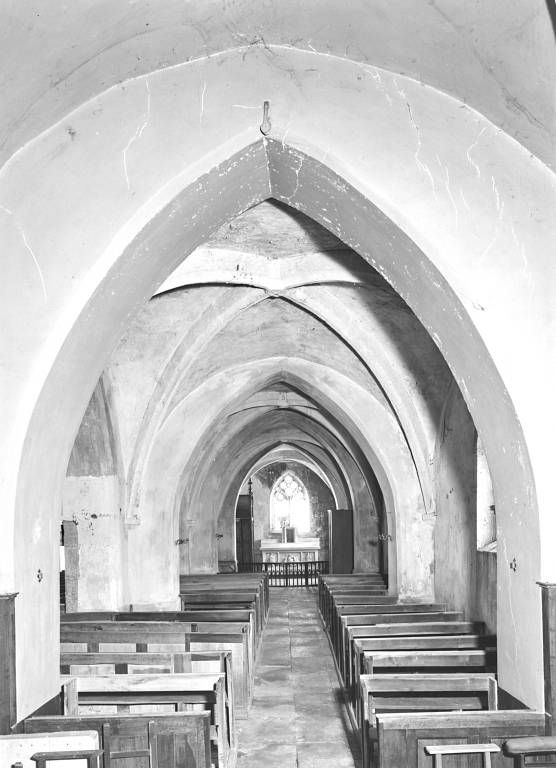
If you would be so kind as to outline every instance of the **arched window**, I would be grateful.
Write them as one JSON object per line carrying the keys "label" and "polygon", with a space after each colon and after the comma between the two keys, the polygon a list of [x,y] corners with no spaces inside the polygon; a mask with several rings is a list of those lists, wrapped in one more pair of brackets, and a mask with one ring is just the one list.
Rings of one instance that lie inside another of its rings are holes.
{"label": "arched window", "polygon": [[270,504],[270,526],[273,531],[280,531],[284,526],[295,527],[298,533],[309,533],[311,529],[311,514],[309,496],[303,483],[292,472],[286,472],[275,482],[271,491]]}

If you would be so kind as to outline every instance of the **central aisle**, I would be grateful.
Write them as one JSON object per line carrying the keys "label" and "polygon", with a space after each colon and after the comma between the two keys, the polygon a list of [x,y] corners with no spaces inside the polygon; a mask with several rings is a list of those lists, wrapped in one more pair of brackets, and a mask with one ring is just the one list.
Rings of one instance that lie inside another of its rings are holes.
{"label": "central aisle", "polygon": [[239,722],[239,747],[238,768],[358,768],[359,764],[357,742],[352,733],[327,639],[318,614],[316,589],[271,588],[270,615],[263,637],[256,670],[253,704],[247,721]]}

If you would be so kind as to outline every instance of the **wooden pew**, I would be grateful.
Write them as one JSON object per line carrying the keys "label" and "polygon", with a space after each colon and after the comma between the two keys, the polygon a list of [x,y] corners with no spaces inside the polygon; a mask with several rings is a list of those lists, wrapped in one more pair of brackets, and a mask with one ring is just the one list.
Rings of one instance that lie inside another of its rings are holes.
{"label": "wooden pew", "polygon": [[466,634],[424,635],[401,637],[356,638],[352,641],[346,685],[350,694],[351,701],[355,704],[358,700],[359,680],[363,673],[362,656],[364,652],[412,650],[473,649],[496,648],[496,638],[475,633]]}
{"label": "wooden pew", "polygon": [[[347,641],[346,632],[347,628],[354,628],[359,626],[368,627],[375,625],[418,624],[424,623],[431,624],[460,621],[463,619],[463,614],[459,612],[417,610],[420,606],[416,606],[416,610],[388,613],[369,613],[359,614],[343,613],[343,609],[339,609],[340,615],[340,626],[336,625],[336,631],[332,640],[332,644],[343,679],[346,680],[346,670],[345,665]],[[406,631],[405,634],[413,634]]]}
{"label": "wooden pew", "polygon": [[[356,640],[380,638],[386,639],[396,637],[411,637],[439,635],[481,634],[485,626],[480,622],[452,621],[424,621],[415,623],[404,623],[374,624],[359,626],[348,626],[344,628],[344,672],[347,677],[349,670],[354,670],[353,645]],[[347,678],[351,683],[352,677]]]}
{"label": "wooden pew", "polygon": [[370,589],[366,587],[335,590],[334,592],[328,591],[323,597],[324,613],[330,614],[334,602],[352,596],[358,598],[368,596],[368,602],[378,604],[389,604],[399,602],[399,598],[394,595],[384,594],[383,591],[378,592],[374,589]]}
{"label": "wooden pew", "polygon": [[[338,604],[334,606],[332,614],[330,632],[339,650],[342,646],[342,639],[343,627],[351,625],[374,623],[373,616],[379,614],[385,615],[390,614],[447,614],[446,606],[442,604],[430,603],[408,603],[376,604],[366,602],[362,604]],[[462,618],[462,614],[458,614],[458,618]],[[369,617],[367,621],[364,617]]]}
{"label": "wooden pew", "polygon": [[70,622],[61,624],[61,652],[83,651],[94,652],[112,651],[116,650],[136,652],[162,651],[211,652],[229,651],[232,655],[232,672],[237,718],[246,718],[252,694],[253,676],[252,660],[249,647],[249,635],[245,632],[195,632],[187,631],[187,626],[177,622],[160,623],[156,622]]}
{"label": "wooden pew", "polygon": [[190,674],[168,674],[88,676],[62,676],[64,714],[70,716],[97,714],[104,709],[108,712],[116,710],[118,714],[126,711],[155,712],[163,708],[177,711],[196,710],[210,710],[212,720],[211,735],[220,768],[229,768],[234,763],[237,750],[235,735],[233,706],[226,696],[224,675],[220,673],[210,673]]}
{"label": "wooden pew", "polygon": [[[325,627],[329,627],[335,612],[335,607],[339,605],[350,604],[389,605],[400,603],[396,596],[366,591],[344,591],[331,595],[330,592],[322,602],[321,615]],[[362,603],[356,601],[363,601]]]}
{"label": "wooden pew", "polygon": [[78,652],[62,652],[60,656],[60,670],[62,674],[85,674],[73,668],[85,666],[89,668],[91,674],[110,674],[149,673],[150,671],[158,673],[224,672],[232,685],[231,672],[232,668],[231,653],[227,651],[198,653],[192,652],[165,653],[109,652]]}
{"label": "wooden pew", "polygon": [[[432,758],[425,754],[424,747],[431,744],[476,743],[495,743],[499,746],[508,739],[518,737],[545,734],[545,715],[542,711],[522,710],[503,710],[499,711],[401,714],[377,714],[377,746],[378,758],[375,768],[432,768]],[[500,753],[493,756],[492,768],[513,768],[513,761]],[[477,762],[470,760],[465,763],[470,768],[478,766]]]}
{"label": "wooden pew", "polygon": [[182,611],[146,612],[75,612],[62,615],[61,623],[94,621],[98,622],[105,622],[114,621],[118,622],[141,621],[169,622],[173,621],[186,623],[191,625],[193,631],[198,631],[198,624],[213,623],[219,624],[231,622],[236,622],[249,624],[249,631],[252,638],[253,653],[255,657],[260,638],[254,608],[240,608],[236,607],[229,609],[213,609],[209,610],[203,609]]}
{"label": "wooden pew", "polygon": [[[180,768],[183,764],[183,758],[185,754],[187,768],[209,768],[211,764],[210,737],[210,712],[181,712],[166,714],[108,714],[72,717],[68,716],[39,716],[27,718],[23,724],[25,734],[32,734],[46,732],[53,735],[71,732],[93,731],[104,752],[123,752],[152,751],[157,761],[158,768]],[[112,760],[112,768],[130,768],[133,764],[129,757],[121,760]],[[145,761],[141,760],[139,765],[146,765]],[[181,757],[178,761],[178,749],[181,753]]]}
{"label": "wooden pew", "polygon": [[370,766],[372,762],[372,748],[377,738],[376,719],[379,714],[390,713],[431,712],[473,710],[498,710],[497,684],[494,675],[486,674],[473,675],[463,674],[449,674],[433,675],[411,674],[409,675],[362,675],[360,681],[360,689],[358,713],[363,759],[363,766]]}
{"label": "wooden pew", "polygon": [[231,592],[226,599],[219,597],[213,597],[212,594],[202,592],[198,594],[192,593],[180,594],[182,612],[194,612],[203,611],[208,612],[233,611],[242,611],[253,610],[253,615],[254,625],[257,633],[261,633],[265,625],[264,608],[260,603],[259,596],[255,595],[255,599],[248,599],[247,595],[241,596]]}
{"label": "wooden pew", "polygon": [[[17,763],[21,763],[26,768],[30,768],[35,765],[31,762],[31,756],[38,752],[63,752],[69,755],[73,752],[87,750],[94,751],[99,748],[99,739],[98,734],[94,728],[85,729],[68,729],[64,734],[51,733],[47,728],[32,734],[26,734],[0,735],[0,767],[7,768]],[[57,761],[58,768],[85,768],[87,760],[71,761]]]}
{"label": "wooden pew", "polygon": [[92,653],[85,652],[61,653],[60,664],[61,675],[73,676],[119,674],[206,673],[223,673],[225,678],[225,689],[228,726],[231,747],[237,750],[237,735],[235,722],[236,702],[233,685],[232,656],[230,652],[222,651],[221,652],[189,653],[127,653],[116,652]]}
{"label": "wooden pew", "polygon": [[383,673],[383,669],[418,671],[428,669],[436,669],[448,672],[469,669],[489,671],[495,670],[496,664],[496,651],[492,649],[475,649],[467,650],[461,649],[453,650],[444,650],[377,651],[364,651],[362,662],[364,674],[373,676],[378,669]]}
{"label": "wooden pew", "polygon": [[398,602],[397,596],[387,594],[387,590],[381,587],[375,586],[361,586],[341,587],[337,587],[332,589],[325,587],[319,597],[319,609],[325,621],[328,621],[333,610],[335,602],[339,599],[344,599],[350,596],[357,598],[364,598],[366,595],[369,599],[368,602]]}
{"label": "wooden pew", "polygon": [[344,589],[356,589],[361,588],[366,589],[378,587],[383,590],[386,590],[386,584],[382,575],[378,574],[324,575],[320,574],[318,584],[318,599],[319,609],[324,616],[325,611],[325,603],[330,600],[331,595],[336,591]]}
{"label": "wooden pew", "polygon": [[269,581],[267,576],[263,574],[221,574],[213,575],[207,574],[205,575],[198,575],[180,576],[180,593],[197,592],[240,591],[251,590],[256,592],[258,596],[258,601],[262,607],[263,620],[266,621],[269,609]]}

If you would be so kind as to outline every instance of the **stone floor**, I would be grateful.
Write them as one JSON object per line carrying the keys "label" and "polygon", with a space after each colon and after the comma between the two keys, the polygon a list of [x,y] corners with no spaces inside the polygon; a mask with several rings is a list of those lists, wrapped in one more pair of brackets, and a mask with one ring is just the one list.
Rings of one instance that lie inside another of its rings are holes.
{"label": "stone floor", "polygon": [[318,614],[316,589],[272,588],[270,616],[264,632],[256,669],[254,697],[248,720],[239,722],[239,745],[238,768],[359,768],[360,762],[357,743],[350,726],[329,645]]}

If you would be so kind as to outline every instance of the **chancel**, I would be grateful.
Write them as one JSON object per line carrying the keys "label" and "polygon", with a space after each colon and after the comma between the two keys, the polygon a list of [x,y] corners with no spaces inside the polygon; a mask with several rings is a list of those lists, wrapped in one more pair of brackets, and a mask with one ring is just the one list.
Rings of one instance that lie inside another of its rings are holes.
{"label": "chancel", "polygon": [[2,84],[0,119],[1,364],[0,471],[0,765],[127,768],[328,768],[455,768],[543,761],[556,754],[556,588],[554,462],[556,423],[556,13],[553,0],[465,3],[448,0],[306,0],[25,2],[0,7]]}

